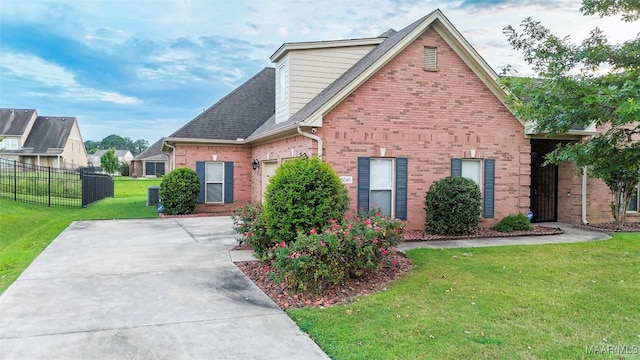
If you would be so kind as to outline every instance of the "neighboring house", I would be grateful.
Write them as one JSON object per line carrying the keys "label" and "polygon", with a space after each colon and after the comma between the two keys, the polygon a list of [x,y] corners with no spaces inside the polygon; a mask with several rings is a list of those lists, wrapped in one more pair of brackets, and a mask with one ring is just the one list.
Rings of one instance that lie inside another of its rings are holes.
{"label": "neighboring house", "polygon": [[38,116],[36,109],[15,109],[1,108],[0,113],[0,157],[36,165],[73,169],[87,165],[87,155],[76,117],[64,117]]}
{"label": "neighboring house", "polygon": [[[115,150],[115,155],[118,159],[119,163],[125,162],[128,164],[135,158],[129,150]],[[101,157],[109,150],[97,150],[94,154],[90,154],[88,158],[89,164],[94,166],[99,167],[101,163]]]}
{"label": "neighboring house", "polygon": [[130,165],[130,176],[135,177],[156,177],[165,175],[168,164],[168,155],[162,152],[163,143],[163,139],[160,139],[133,159]]}
{"label": "neighboring house", "polygon": [[577,140],[596,133],[594,129],[576,129],[558,139],[551,140],[530,130],[531,126],[518,120],[505,105],[506,93],[496,81],[498,76],[440,11],[436,10],[400,31],[389,30],[378,37],[371,38],[284,44],[270,57],[276,68],[266,68],[164,140],[164,150],[169,151],[169,170],[187,166],[197,171],[202,183],[197,212],[227,213],[246,202],[261,202],[270,177],[283,161],[303,155],[316,155],[332,165],[349,191],[353,208],[381,207],[384,213],[407,221],[407,229],[424,229],[424,196],[433,182],[450,175],[472,178],[481,187],[483,203],[481,226],[491,226],[508,214],[533,212],[535,221],[559,221],[577,223],[588,214],[593,214],[593,221],[605,221],[602,210],[608,210],[607,191],[601,181],[577,177],[569,165],[540,167],[542,156],[553,148],[558,141]]}

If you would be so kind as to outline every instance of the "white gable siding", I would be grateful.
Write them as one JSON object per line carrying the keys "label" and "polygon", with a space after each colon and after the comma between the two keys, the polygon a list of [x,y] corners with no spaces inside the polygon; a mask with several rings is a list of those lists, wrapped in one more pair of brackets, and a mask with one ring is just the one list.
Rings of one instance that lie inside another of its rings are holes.
{"label": "white gable siding", "polygon": [[[290,50],[276,65],[276,122],[285,121],[294,114],[374,48],[376,45],[361,45],[359,46],[349,46]],[[284,91],[285,97],[281,97],[281,88],[279,74],[283,67],[287,68],[286,88]]]}
{"label": "white gable siding", "polygon": [[289,105],[291,115],[295,113],[357,62],[376,46],[370,45],[368,46],[343,47],[320,49],[313,49],[293,51],[289,54],[290,70],[290,80],[289,84],[290,88]]}

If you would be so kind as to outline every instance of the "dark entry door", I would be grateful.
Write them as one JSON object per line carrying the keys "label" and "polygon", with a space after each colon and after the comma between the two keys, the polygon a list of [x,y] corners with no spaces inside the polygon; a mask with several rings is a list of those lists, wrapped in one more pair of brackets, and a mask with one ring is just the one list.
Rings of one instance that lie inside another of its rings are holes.
{"label": "dark entry door", "polygon": [[533,152],[531,162],[532,173],[531,178],[531,191],[530,195],[531,205],[531,210],[533,213],[533,222],[553,222],[557,221],[557,201],[558,169],[557,165],[550,164],[543,167],[544,160],[544,154]]}

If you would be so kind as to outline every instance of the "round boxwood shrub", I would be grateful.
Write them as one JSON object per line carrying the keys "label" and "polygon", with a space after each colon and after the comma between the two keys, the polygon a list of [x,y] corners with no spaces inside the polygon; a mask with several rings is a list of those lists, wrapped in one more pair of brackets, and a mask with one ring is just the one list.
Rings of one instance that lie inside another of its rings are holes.
{"label": "round boxwood shrub", "polygon": [[529,220],[524,214],[520,213],[516,215],[509,215],[505,217],[497,224],[492,229],[502,232],[513,232],[523,230],[531,230],[533,229]]}
{"label": "round boxwood shrub", "polygon": [[481,213],[481,195],[479,186],[472,180],[458,176],[451,176],[442,179],[434,183],[427,192],[425,201],[426,221],[426,232],[433,234],[448,235],[471,234],[477,231]]}
{"label": "round boxwood shrub", "polygon": [[160,186],[159,194],[161,202],[164,208],[163,213],[170,215],[180,215],[194,213],[200,189],[200,183],[196,172],[188,168],[177,168],[166,175],[163,179]]}
{"label": "round boxwood shrub", "polygon": [[297,158],[283,163],[271,178],[266,190],[264,208],[264,212],[268,235],[276,243],[283,241],[287,243],[295,241],[298,230],[307,233],[311,229],[324,229],[332,219],[341,219],[348,209],[349,199],[346,189],[329,164],[323,162],[317,157],[310,158]]}

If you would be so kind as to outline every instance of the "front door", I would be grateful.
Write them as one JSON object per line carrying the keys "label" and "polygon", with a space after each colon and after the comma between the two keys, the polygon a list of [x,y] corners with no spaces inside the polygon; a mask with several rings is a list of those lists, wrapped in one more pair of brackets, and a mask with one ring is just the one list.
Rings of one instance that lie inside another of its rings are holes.
{"label": "front door", "polygon": [[531,210],[533,214],[532,222],[553,222],[557,221],[557,196],[558,174],[558,169],[557,165],[550,164],[543,166],[545,159],[543,153],[536,152],[532,152],[531,157],[531,183],[530,196]]}
{"label": "front door", "polygon": [[266,189],[266,188],[269,182],[270,178],[274,175],[277,168],[278,168],[278,164],[275,160],[273,161],[263,161],[262,164],[262,197],[263,203],[265,199]]}

